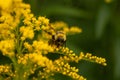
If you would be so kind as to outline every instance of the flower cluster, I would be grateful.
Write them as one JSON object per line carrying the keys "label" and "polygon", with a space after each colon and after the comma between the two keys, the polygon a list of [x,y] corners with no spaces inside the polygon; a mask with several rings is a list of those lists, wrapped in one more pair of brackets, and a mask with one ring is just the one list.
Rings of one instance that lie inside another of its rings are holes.
{"label": "flower cluster", "polygon": [[69,35],[72,34],[81,33],[82,31],[82,29],[81,29],[76,26],[72,26],[69,28],[67,24],[61,21],[57,22],[59,21],[52,23],[52,24],[56,30],[61,30],[62,29],[65,33]]}
{"label": "flower cluster", "polygon": [[10,67],[6,65],[0,65],[0,74],[3,73],[7,73],[11,72]]}
{"label": "flower cluster", "polygon": [[[25,80],[32,79],[34,80],[39,79],[37,80],[46,79],[50,79],[48,80],[54,79],[55,73],[59,73],[63,75],[68,76],[75,80],[87,80],[82,75],[78,74],[78,70],[77,68],[70,65],[69,62],[74,62],[78,63],[79,61],[84,60],[97,63],[106,66],[106,60],[103,58],[95,56],[89,53],[84,54],[83,52],[80,52],[80,55],[76,55],[76,53],[65,46],[57,46],[54,44],[58,42],[57,41],[52,45],[48,42],[54,38],[56,34],[56,31],[63,31],[65,36],[82,32],[82,29],[79,28],[75,26],[69,26],[65,23],[61,21],[52,23],[51,24],[47,18],[42,16],[36,17],[31,13],[30,6],[29,4],[25,4],[22,0],[0,0],[0,55],[2,55],[8,57],[11,61],[10,63],[2,64],[0,64],[0,79],[4,79],[11,80],[11,79],[16,80]],[[60,57],[53,59],[52,55],[53,55],[56,54]],[[47,55],[51,55],[52,58],[48,58],[50,57]],[[63,35],[58,35],[61,36]],[[6,76],[3,75],[8,75]]]}
{"label": "flower cluster", "polygon": [[11,66],[7,65],[0,65],[0,80],[4,80],[3,76],[2,78],[1,75],[6,76],[4,75],[8,75],[10,76],[5,79],[11,80],[9,79],[11,78],[9,77],[14,76],[11,69]]}
{"label": "flower cluster", "polygon": [[14,40],[10,39],[11,40],[7,39],[9,40],[4,40],[0,41],[0,50],[2,51],[3,55],[14,56]]}

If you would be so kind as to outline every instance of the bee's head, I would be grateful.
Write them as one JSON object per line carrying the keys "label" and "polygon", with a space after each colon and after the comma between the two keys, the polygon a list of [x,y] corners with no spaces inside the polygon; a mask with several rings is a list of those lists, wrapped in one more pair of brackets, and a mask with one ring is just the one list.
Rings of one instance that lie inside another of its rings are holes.
{"label": "bee's head", "polygon": [[54,34],[54,40],[59,41],[57,42],[62,42],[66,41],[66,36],[64,32],[62,31],[58,31],[57,31],[55,36]]}

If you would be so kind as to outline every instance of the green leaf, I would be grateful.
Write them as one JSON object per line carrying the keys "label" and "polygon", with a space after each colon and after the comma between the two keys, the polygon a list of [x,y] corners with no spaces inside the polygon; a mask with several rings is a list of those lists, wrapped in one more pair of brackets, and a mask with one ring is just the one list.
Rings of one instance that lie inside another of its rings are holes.
{"label": "green leaf", "polygon": [[114,47],[115,59],[115,63],[114,72],[114,76],[115,80],[120,80],[120,38],[118,37],[119,38],[115,39],[114,43]]}
{"label": "green leaf", "polygon": [[106,25],[109,20],[110,14],[110,10],[109,6],[108,6],[104,4],[102,5],[101,6],[98,13],[96,22],[95,26],[95,30],[96,38],[99,38],[103,35],[104,31],[105,27],[106,29]]}
{"label": "green leaf", "polygon": [[56,5],[48,5],[50,6],[45,6],[42,11],[42,8],[40,12],[42,12],[39,14],[45,15],[49,15],[47,16],[51,15],[55,15],[58,14],[56,15],[70,16],[79,18],[83,17],[81,18],[89,18],[90,16],[89,17],[90,13],[88,14],[89,13],[83,10],[79,9],[78,9],[71,7],[62,6]]}

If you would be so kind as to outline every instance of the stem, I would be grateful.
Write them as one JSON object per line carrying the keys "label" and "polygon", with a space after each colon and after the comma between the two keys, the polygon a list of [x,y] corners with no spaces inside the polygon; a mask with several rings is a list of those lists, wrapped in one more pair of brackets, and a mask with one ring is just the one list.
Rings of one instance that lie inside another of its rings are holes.
{"label": "stem", "polygon": [[16,46],[17,54],[21,54],[22,50],[22,47],[23,41],[20,40],[20,37],[21,35],[19,31],[19,28],[18,25],[15,31],[17,41],[16,39]]}
{"label": "stem", "polygon": [[[12,58],[11,59],[13,63],[14,68],[14,72],[15,76],[14,75],[13,80],[27,80],[27,77],[24,77],[24,68],[22,64],[18,64],[16,56],[15,56]],[[15,31],[16,39],[16,44],[15,42],[16,47],[16,51],[17,51],[15,55],[17,54],[18,55],[22,54],[22,45],[24,41],[20,40],[20,37],[21,35],[19,31],[19,26],[17,26]]]}

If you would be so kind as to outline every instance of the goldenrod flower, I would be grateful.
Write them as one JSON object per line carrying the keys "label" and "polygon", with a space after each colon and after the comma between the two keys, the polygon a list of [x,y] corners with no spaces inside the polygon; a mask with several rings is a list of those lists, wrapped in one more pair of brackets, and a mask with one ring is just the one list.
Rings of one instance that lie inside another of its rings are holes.
{"label": "goldenrod flower", "polygon": [[33,28],[29,27],[22,26],[20,29],[21,35],[22,33],[21,40],[25,40],[26,38],[33,39],[34,35],[34,32]]}
{"label": "goldenrod flower", "polygon": [[63,29],[66,27],[68,27],[68,26],[65,22],[61,21],[59,21],[52,23],[52,24],[56,30]]}
{"label": "goldenrod flower", "polygon": [[46,50],[48,52],[53,52],[54,48],[49,45],[47,45],[49,44],[42,41],[34,41],[32,45],[34,49],[35,52],[44,52],[45,54]]}
{"label": "goldenrod flower", "polygon": [[114,0],[103,0],[107,3],[110,3]]}
{"label": "goldenrod flower", "polygon": [[15,44],[14,46],[14,40],[3,40],[1,41],[0,42],[0,50],[2,51],[3,55],[9,56],[11,56],[9,57],[14,56],[14,48]]}
{"label": "goldenrod flower", "polygon": [[0,0],[0,8],[4,9],[8,9],[11,5],[12,4],[12,0]]}

